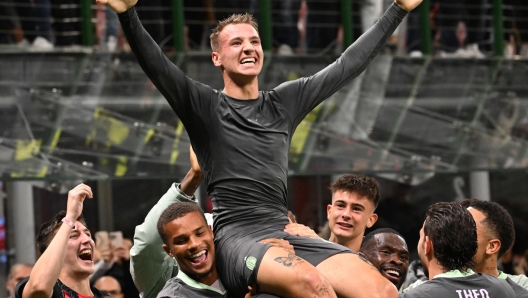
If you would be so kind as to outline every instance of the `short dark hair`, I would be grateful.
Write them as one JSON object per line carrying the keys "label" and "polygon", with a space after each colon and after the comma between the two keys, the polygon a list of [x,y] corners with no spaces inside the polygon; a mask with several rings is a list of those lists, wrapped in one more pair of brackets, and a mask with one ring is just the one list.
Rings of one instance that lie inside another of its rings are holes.
{"label": "short dark hair", "polygon": [[474,199],[467,199],[461,202],[461,205],[466,208],[473,208],[483,213],[485,218],[482,222],[491,233],[500,240],[501,244],[498,254],[498,258],[501,258],[505,252],[513,246],[515,239],[515,230],[513,220],[509,213],[500,205],[498,203],[487,201],[482,201]]}
{"label": "short dark hair", "polygon": [[375,208],[377,207],[380,199],[379,188],[379,184],[377,180],[373,178],[364,175],[354,174],[346,174],[337,179],[330,187],[333,194],[338,191],[354,192],[362,196],[366,196],[368,199],[374,203]]}
{"label": "short dark hair", "polygon": [[360,250],[369,242],[374,239],[374,236],[378,234],[388,233],[393,234],[394,234],[401,237],[405,241],[404,237],[398,232],[396,230],[389,228],[379,228],[368,233],[364,238],[361,245]]}
{"label": "short dark hair", "polygon": [[432,242],[434,252],[434,256],[445,270],[459,270],[464,271],[474,266],[473,256],[476,254],[478,246],[476,227],[475,221],[469,211],[456,202],[439,202],[430,206],[426,214],[424,226],[424,236],[428,236]]}
{"label": "short dark hair", "polygon": [[160,236],[163,241],[166,245],[169,245],[164,229],[164,226],[175,219],[183,217],[189,213],[194,212],[198,212],[203,218],[206,224],[208,224],[203,211],[196,203],[186,202],[177,202],[170,205],[163,211],[158,220],[157,225],[157,229]]}
{"label": "short dark hair", "polygon": [[[37,249],[42,255],[47,248],[54,237],[57,231],[62,224],[62,220],[66,215],[66,211],[62,210],[55,215],[52,219],[42,224],[37,232],[36,241]],[[77,221],[81,222],[84,226],[88,227],[86,223],[83,215],[81,214],[77,219]]]}

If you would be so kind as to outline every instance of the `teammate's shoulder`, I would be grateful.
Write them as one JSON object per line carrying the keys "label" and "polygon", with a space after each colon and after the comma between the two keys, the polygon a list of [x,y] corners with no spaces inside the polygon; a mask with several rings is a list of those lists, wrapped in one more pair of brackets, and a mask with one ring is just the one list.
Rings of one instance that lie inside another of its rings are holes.
{"label": "teammate's shoulder", "polygon": [[516,283],[522,287],[526,289],[528,289],[528,278],[527,276],[523,274],[519,275],[514,275],[506,274],[506,276]]}
{"label": "teammate's shoulder", "polygon": [[157,297],[177,297],[178,293],[180,293],[182,288],[184,284],[177,276],[167,280],[162,290],[159,292]]}

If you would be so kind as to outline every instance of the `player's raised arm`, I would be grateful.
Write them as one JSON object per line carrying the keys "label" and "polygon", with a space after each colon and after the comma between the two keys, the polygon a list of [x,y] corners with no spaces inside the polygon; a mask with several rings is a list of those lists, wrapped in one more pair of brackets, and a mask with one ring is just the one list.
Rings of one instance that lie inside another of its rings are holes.
{"label": "player's raised arm", "polygon": [[73,237],[78,237],[78,233],[83,233],[86,231],[77,230],[78,223],[77,220],[82,213],[84,199],[93,197],[92,191],[90,187],[81,183],[68,192],[67,208],[63,222],[57,229],[56,233],[45,250],[37,261],[30,274],[29,280],[23,290],[22,294],[22,298],[48,298],[52,296],[54,286],[63,268],[69,239]]}
{"label": "player's raised arm", "polygon": [[118,14],[122,27],[124,33],[130,46],[136,57],[138,62],[145,73],[167,100],[179,117],[184,119],[189,113],[189,93],[194,91],[193,82],[175,65],[168,59],[160,47],[152,38],[142,25],[139,19],[134,6],[138,0],[96,0],[107,5]]}
{"label": "player's raised arm", "polygon": [[279,95],[279,97],[287,99],[283,103],[290,112],[293,121],[297,124],[304,118],[304,116],[324,100],[329,97],[364,71],[370,62],[380,51],[384,46],[389,38],[410,10],[414,9],[422,0],[397,0],[388,9],[376,24],[359,37],[353,44],[348,47],[336,61],[314,75],[310,77],[302,78],[298,80],[287,82],[274,89]]}
{"label": "player's raised arm", "polygon": [[143,298],[155,298],[164,286],[168,279],[175,277],[178,271],[176,260],[166,254],[162,247],[163,242],[159,236],[157,229],[157,222],[161,214],[170,204],[181,201],[190,201],[195,202],[193,196],[194,192],[203,179],[201,171],[195,154],[191,146],[190,153],[191,168],[180,184],[173,184],[167,192],[149,212],[142,224],[136,227],[134,237],[134,245],[131,250],[131,274],[137,287]]}

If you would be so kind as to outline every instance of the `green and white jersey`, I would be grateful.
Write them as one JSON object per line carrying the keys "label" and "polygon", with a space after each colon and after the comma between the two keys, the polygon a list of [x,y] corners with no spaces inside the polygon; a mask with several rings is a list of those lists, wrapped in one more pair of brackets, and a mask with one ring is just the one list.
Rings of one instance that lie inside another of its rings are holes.
{"label": "green and white jersey", "polygon": [[164,287],[157,296],[157,298],[183,298],[187,297],[214,298],[229,298],[219,279],[215,284],[219,287],[209,286],[198,282],[189,277],[184,273],[180,270],[177,276],[167,281]]}
{"label": "green and white jersey", "polygon": [[[506,280],[510,285],[518,298],[528,298],[528,289],[525,287],[528,287],[528,278],[524,275],[510,275],[506,274],[499,270],[499,274],[498,278],[504,280]],[[524,282],[524,287],[520,285]],[[524,281],[523,279],[524,276]]]}
{"label": "green and white jersey", "polygon": [[475,273],[471,270],[464,272],[457,270],[453,270],[436,276],[431,280],[427,281],[415,288],[407,291],[399,295],[400,298],[436,298],[440,297],[445,298],[512,298],[516,296],[510,285],[505,281],[489,275],[479,273]]}

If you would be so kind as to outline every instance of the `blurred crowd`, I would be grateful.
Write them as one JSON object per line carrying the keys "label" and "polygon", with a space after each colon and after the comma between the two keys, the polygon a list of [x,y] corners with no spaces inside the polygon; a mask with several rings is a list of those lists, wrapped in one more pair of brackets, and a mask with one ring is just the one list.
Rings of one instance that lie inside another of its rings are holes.
{"label": "blurred crowd", "polygon": [[[2,0],[0,4],[0,44],[10,44],[23,48],[50,49],[56,46],[78,46],[82,44],[82,22],[80,1],[70,0]],[[314,54],[340,53],[343,47],[343,28],[341,24],[341,1],[303,0],[271,0],[273,49],[277,54],[310,53]],[[470,1],[466,0],[433,0],[430,4],[431,35],[434,54],[444,57],[468,57],[481,58],[493,54],[493,14],[491,0]],[[209,51],[209,32],[216,22],[233,13],[250,12],[259,19],[260,0],[206,0],[198,1],[184,0],[185,45],[188,50]],[[503,0],[505,57],[528,57],[528,5],[520,0]],[[165,50],[171,50],[174,29],[172,11],[168,3],[160,0],[138,1],[138,13],[146,29]],[[121,32],[117,15],[102,4],[94,2],[92,8],[95,31],[95,43],[98,49],[110,51],[128,51],[129,47]],[[407,22],[398,29],[388,42],[386,53],[421,55],[421,46],[419,11],[415,10],[409,16]],[[391,0],[354,0],[352,4],[353,36],[357,38],[375,22],[392,2]]]}

